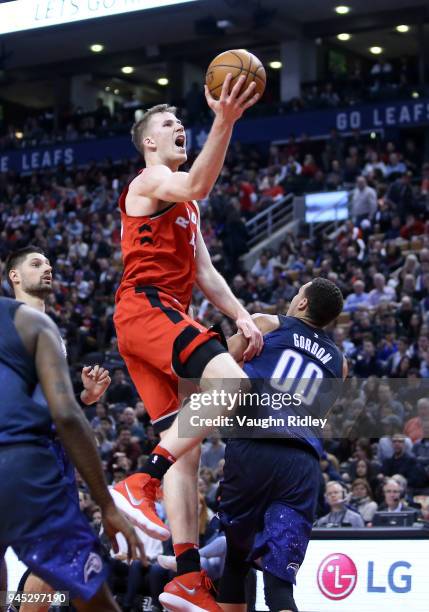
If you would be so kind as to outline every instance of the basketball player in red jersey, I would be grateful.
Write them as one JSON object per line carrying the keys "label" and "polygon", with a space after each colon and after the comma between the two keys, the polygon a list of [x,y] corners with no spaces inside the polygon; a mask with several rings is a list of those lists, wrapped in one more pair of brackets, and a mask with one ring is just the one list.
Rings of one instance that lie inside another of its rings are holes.
{"label": "basketball player in red jersey", "polygon": [[257,101],[253,83],[242,92],[244,76],[231,88],[232,75],[227,76],[218,101],[205,88],[206,99],[215,116],[207,141],[188,174],[177,170],[186,160],[184,127],[175,115],[175,108],[161,105],[152,108],[132,127],[133,142],[145,159],[146,167],[127,187],[120,198],[122,225],[123,278],[116,297],[115,323],[120,351],[135,385],[161,438],[161,444],[154,449],[141,473],[133,475],[116,485],[112,493],[116,503],[136,525],[154,537],[166,540],[171,533],[156,514],[154,502],[160,482],[164,478],[164,499],[177,560],[177,577],[166,586],[159,600],[168,610],[220,610],[209,592],[208,579],[200,569],[198,548],[197,481],[201,438],[179,438],[176,416],[178,412],[178,376],[202,380],[231,378],[238,387],[245,374],[220,342],[219,336],[193,320],[188,314],[194,283],[217,308],[235,321],[238,329],[250,341],[244,359],[250,359],[262,349],[262,335],[220,274],[214,268],[200,232],[198,207],[195,200],[208,196],[222,168],[234,125],[246,109]]}

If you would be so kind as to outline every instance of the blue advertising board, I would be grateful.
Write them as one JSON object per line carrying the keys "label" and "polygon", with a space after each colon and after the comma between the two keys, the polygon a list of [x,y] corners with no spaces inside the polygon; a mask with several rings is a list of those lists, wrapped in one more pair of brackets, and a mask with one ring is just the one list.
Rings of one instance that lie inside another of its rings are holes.
{"label": "blue advertising board", "polygon": [[281,116],[248,120],[238,123],[234,131],[234,137],[241,142],[246,143],[261,141],[286,141],[292,133],[297,137],[306,134],[309,138],[327,136],[334,127],[340,133],[358,129],[363,131],[410,127],[424,125],[429,125],[429,99],[414,99],[397,102],[368,105],[358,105],[342,109],[332,109],[292,113]]}
{"label": "blue advertising board", "polygon": [[5,172],[12,170],[23,174],[55,167],[62,164],[66,166],[84,165],[94,161],[99,162],[107,158],[117,161],[126,158],[134,158],[138,155],[128,135],[114,138],[97,139],[43,146],[0,152],[0,172]]}
{"label": "blue advertising board", "polygon": [[[355,106],[344,109],[333,109],[293,113],[268,117],[248,119],[238,122],[234,130],[233,139],[244,144],[251,144],[286,141],[292,133],[299,138],[303,133],[312,138],[328,136],[331,129],[336,128],[340,134],[356,129],[364,131],[423,126],[429,125],[429,99],[415,99],[398,102]],[[136,158],[137,154],[128,135],[83,141],[49,146],[0,152],[0,172],[15,171],[19,173],[28,173],[57,166],[61,164],[67,166],[84,165],[94,161],[98,162],[109,157],[114,163],[126,158]],[[208,135],[209,126],[188,128],[187,133],[188,148],[201,149]]]}

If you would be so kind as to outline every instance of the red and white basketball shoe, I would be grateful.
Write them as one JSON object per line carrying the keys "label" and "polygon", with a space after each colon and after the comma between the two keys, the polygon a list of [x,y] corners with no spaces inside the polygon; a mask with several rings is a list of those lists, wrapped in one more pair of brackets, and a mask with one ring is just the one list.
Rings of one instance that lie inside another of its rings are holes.
{"label": "red and white basketball shoe", "polygon": [[156,512],[155,502],[157,498],[157,492],[160,485],[160,481],[145,473],[137,473],[116,484],[109,490],[112,496],[116,506],[127,516],[132,523],[153,538],[161,540],[167,540],[171,535],[167,526],[161,521]]}
{"label": "red and white basketball shoe", "polygon": [[222,612],[222,608],[217,604],[211,592],[213,588],[212,583],[205,571],[187,573],[176,577],[165,586],[163,593],[159,596],[159,600],[163,607],[170,612]]}

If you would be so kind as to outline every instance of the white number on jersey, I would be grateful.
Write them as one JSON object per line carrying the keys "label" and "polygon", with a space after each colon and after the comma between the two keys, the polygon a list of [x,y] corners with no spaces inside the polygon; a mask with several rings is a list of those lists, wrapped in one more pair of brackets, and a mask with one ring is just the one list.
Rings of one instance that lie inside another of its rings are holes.
{"label": "white number on jersey", "polygon": [[291,349],[288,349],[283,351],[271,376],[271,386],[285,393],[295,394],[299,394],[303,404],[311,405],[318,391],[323,378],[323,371],[315,363],[307,362],[304,366],[304,360],[301,354]]}
{"label": "white number on jersey", "polygon": [[195,232],[192,232],[192,236],[189,244],[193,247],[194,254],[194,258],[196,254],[196,236]]}

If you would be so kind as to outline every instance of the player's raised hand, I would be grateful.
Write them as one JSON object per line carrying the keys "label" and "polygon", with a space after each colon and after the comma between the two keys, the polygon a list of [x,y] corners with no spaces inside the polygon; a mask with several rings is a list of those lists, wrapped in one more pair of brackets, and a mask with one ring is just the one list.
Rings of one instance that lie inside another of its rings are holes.
{"label": "player's raised hand", "polygon": [[245,362],[251,360],[254,356],[259,355],[263,347],[263,337],[262,333],[256,325],[250,315],[246,312],[245,312],[236,319],[236,324],[238,329],[248,341],[248,345],[243,354],[243,359]]}
{"label": "player's raised hand", "polygon": [[105,369],[98,365],[92,366],[87,366],[82,369],[81,378],[87,400],[87,403],[95,403],[103,395],[111,383],[111,379],[108,370]]}
{"label": "player's raised hand", "polygon": [[113,551],[118,554],[119,550],[118,544],[116,538],[116,533],[121,533],[124,537],[127,543],[128,549],[127,557],[129,562],[139,559],[143,565],[147,566],[147,560],[142,542],[138,538],[135,530],[124,515],[116,507],[112,501],[102,512],[102,519],[104,530],[111,542]]}
{"label": "player's raised hand", "polygon": [[233,78],[232,74],[228,73],[223,84],[221,94],[217,101],[211,94],[206,84],[205,87],[205,95],[208,104],[218,118],[228,123],[233,123],[239,119],[245,110],[257,102],[259,98],[259,94],[254,92],[256,85],[254,81],[242,92],[242,87],[246,79],[246,75],[241,75],[231,89],[231,82]]}

